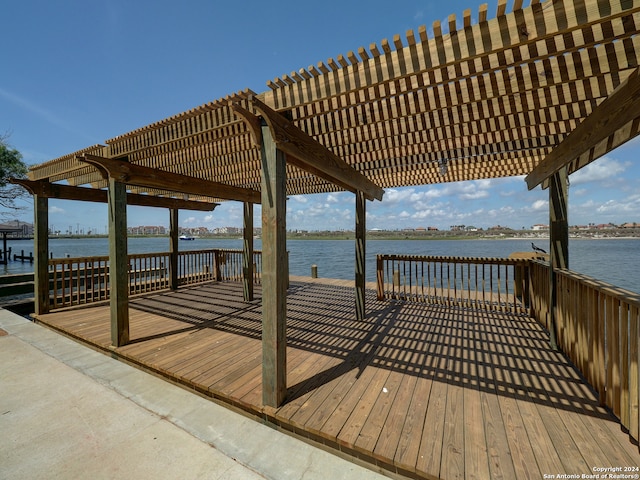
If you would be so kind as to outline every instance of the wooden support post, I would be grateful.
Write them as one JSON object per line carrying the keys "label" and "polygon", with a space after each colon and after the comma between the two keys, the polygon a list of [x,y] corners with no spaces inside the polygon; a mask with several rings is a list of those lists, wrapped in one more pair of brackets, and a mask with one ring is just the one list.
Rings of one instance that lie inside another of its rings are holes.
{"label": "wooden support post", "polygon": [[112,346],[121,347],[129,342],[129,329],[128,292],[129,288],[128,273],[127,238],[126,199],[126,185],[109,177],[109,194],[108,199],[109,221],[109,272],[110,294],[111,332]]}
{"label": "wooden support post", "polygon": [[34,278],[35,282],[34,291],[34,307],[36,315],[45,314],[49,311],[49,289],[48,256],[48,198],[38,195],[34,195],[34,231],[35,247]]}
{"label": "wooden support post", "polygon": [[254,297],[254,285],[253,280],[254,272],[253,255],[254,251],[253,244],[253,204],[249,202],[244,202],[243,257],[243,293],[245,301],[253,301]]}
{"label": "wooden support post", "polygon": [[179,241],[179,210],[173,208],[169,210],[170,214],[170,237],[169,272],[169,285],[170,289],[175,290],[178,288],[178,263]]}
{"label": "wooden support post", "polygon": [[0,260],[0,264],[8,265],[9,256],[10,254],[8,253],[7,244],[7,236],[8,232],[2,232],[3,234],[3,258],[1,262]]}
{"label": "wooden support post", "polygon": [[364,321],[366,316],[365,312],[366,308],[365,304],[366,268],[366,199],[363,193],[359,191],[355,193],[356,201],[356,225],[355,229],[356,245],[355,279],[356,301],[356,321]]}
{"label": "wooden support post", "polygon": [[286,303],[288,274],[287,267],[286,236],[286,163],[285,154],[277,148],[269,128],[264,122],[261,129],[262,135],[262,180],[261,184],[262,198],[262,247],[263,255],[262,308],[263,312],[262,331],[263,354],[262,371],[263,405],[276,407],[282,404],[286,395]]}
{"label": "wooden support post", "polygon": [[557,332],[557,286],[556,269],[564,269],[569,267],[568,234],[568,193],[567,168],[564,167],[550,177],[549,194],[550,229],[550,319],[550,343],[552,348],[558,349]]}

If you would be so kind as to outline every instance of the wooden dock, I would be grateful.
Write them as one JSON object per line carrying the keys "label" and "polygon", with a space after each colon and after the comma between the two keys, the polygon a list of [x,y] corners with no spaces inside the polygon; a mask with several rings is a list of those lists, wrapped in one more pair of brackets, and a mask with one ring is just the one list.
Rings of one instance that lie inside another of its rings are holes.
{"label": "wooden dock", "polygon": [[261,382],[262,361],[260,292],[257,288],[255,302],[242,302],[242,283],[209,283],[130,299],[130,344],[112,350],[108,305],[66,310],[39,316],[37,321],[209,397],[222,401],[273,425],[390,472],[413,478],[540,479],[546,474],[594,474],[594,467],[640,467],[639,446],[632,444],[614,417],[600,405],[595,394],[563,355],[550,349],[546,332],[529,317],[499,312],[475,312],[458,308],[375,300],[375,289],[367,290],[367,321],[356,322],[353,282],[292,278],[287,301],[287,400],[280,408],[263,408]]}

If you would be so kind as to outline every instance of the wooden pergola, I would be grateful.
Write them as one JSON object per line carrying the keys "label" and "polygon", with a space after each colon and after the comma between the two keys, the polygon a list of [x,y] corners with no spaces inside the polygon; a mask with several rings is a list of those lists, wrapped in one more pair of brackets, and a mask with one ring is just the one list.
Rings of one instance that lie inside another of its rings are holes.
{"label": "wooden pergola", "polygon": [[[469,9],[458,19],[452,14],[445,26],[435,21],[430,36],[426,26],[327,60],[267,82],[268,90],[258,94],[247,89],[60,158],[32,167],[25,185],[35,196],[38,279],[47,279],[47,198],[57,198],[109,202],[110,265],[115,279],[111,297],[112,341],[116,348],[128,342],[128,305],[126,285],[126,205],[137,202],[171,209],[172,247],[177,250],[177,209],[212,209],[218,201],[235,200],[245,204],[245,253],[250,259],[254,203],[262,204],[263,258],[263,404],[280,405],[286,391],[286,196],[348,190],[356,197],[356,319],[364,320],[365,200],[381,200],[384,188],[525,175],[528,187],[549,187],[552,267],[568,266],[567,177],[640,133],[640,36],[640,0],[531,0],[529,7],[516,0],[508,12],[506,0],[499,0],[495,17],[489,19],[486,5],[480,7],[475,24]],[[45,280],[37,285],[37,310],[43,314],[48,309]],[[250,278],[251,262],[245,262],[246,277]]]}

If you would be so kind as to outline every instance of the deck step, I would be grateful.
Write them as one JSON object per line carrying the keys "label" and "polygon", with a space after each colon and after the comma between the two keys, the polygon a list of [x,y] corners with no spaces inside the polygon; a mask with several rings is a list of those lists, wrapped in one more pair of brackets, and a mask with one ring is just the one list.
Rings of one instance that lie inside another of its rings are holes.
{"label": "deck step", "polygon": [[25,294],[34,293],[34,287],[35,283],[32,281],[27,281],[23,282],[19,282],[10,284],[0,284],[0,298],[16,295],[21,295]]}

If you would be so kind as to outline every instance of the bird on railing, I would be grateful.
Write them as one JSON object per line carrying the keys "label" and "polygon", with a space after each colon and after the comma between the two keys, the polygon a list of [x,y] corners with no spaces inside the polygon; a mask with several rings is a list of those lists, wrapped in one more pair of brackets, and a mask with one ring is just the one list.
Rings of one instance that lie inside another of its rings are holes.
{"label": "bird on railing", "polygon": [[531,245],[534,251],[538,253],[542,253],[545,254],[547,253],[544,249],[537,247],[532,241]]}

